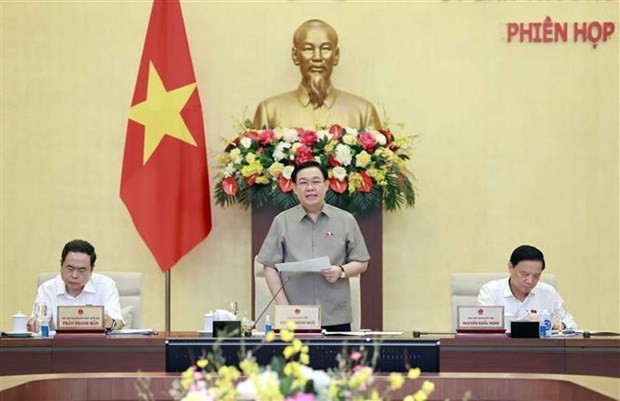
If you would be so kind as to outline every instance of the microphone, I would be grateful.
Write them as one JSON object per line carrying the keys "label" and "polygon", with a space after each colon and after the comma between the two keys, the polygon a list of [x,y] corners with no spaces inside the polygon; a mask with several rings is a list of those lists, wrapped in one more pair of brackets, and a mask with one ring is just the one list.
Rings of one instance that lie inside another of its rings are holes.
{"label": "microphone", "polygon": [[259,321],[267,311],[270,306],[275,300],[277,296],[284,288],[290,277],[286,276],[283,281],[281,285],[274,295],[272,297],[268,304],[265,307],[256,319],[252,327],[252,329],[256,328],[256,326]]}
{"label": "microphone", "polygon": [[457,333],[451,332],[426,332],[415,330],[412,333],[414,338],[419,338],[423,335],[454,335]]}

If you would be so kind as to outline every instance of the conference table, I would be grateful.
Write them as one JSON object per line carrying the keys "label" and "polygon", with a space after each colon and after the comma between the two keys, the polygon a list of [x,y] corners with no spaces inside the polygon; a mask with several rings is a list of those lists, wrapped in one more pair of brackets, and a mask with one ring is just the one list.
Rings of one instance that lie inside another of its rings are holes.
{"label": "conference table", "polygon": [[[405,371],[410,367],[420,367],[424,373],[445,381],[450,388],[475,387],[476,380],[489,380],[493,377],[512,383],[534,377],[550,377],[547,386],[567,380],[577,386],[584,385],[569,378],[590,377],[586,389],[593,383],[604,381],[610,397],[601,399],[620,399],[620,337],[573,337],[542,339],[515,339],[502,335],[424,335],[415,339],[410,331],[400,335],[380,337],[329,336],[302,338],[309,345],[311,362],[327,364],[335,359],[335,355],[346,347],[350,350],[361,346],[370,351],[379,350],[379,371]],[[62,380],[64,376],[76,378],[75,374],[88,374],[92,383],[103,383],[105,375],[118,375],[117,379],[133,377],[138,371],[158,377],[165,385],[198,358],[205,355],[216,342],[232,360],[241,347],[260,348],[264,359],[281,352],[284,342],[264,343],[261,337],[221,339],[200,336],[197,332],[162,332],[148,335],[67,335],[50,338],[0,338],[0,390],[21,377],[28,378],[34,375],[41,380]],[[469,384],[455,385],[463,380]],[[513,385],[504,383],[503,388]],[[314,366],[323,369],[326,365]]]}

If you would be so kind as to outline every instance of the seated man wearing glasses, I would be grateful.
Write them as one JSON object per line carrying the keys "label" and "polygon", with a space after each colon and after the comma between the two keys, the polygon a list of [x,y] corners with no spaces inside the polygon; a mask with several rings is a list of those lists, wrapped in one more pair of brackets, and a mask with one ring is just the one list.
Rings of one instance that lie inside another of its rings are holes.
{"label": "seated man wearing glasses", "polygon": [[[348,212],[325,203],[325,195],[329,185],[327,173],[318,162],[313,160],[298,164],[292,174],[295,193],[301,203],[276,216],[257,256],[257,261],[263,264],[265,276],[270,291],[278,305],[321,305],[322,327],[328,331],[351,331],[352,311],[349,278],[365,272],[370,258],[360,229],[353,215]],[[329,256],[331,265],[318,273],[299,272],[290,274],[282,273],[282,277],[275,268],[276,263],[301,261],[324,256]],[[282,292],[283,281],[286,284]]]}
{"label": "seated man wearing glasses", "polygon": [[[62,250],[60,264],[60,274],[54,278],[41,284],[38,289],[35,301],[35,305],[42,303],[47,304],[47,317],[49,322],[50,330],[56,330],[57,321],[57,306],[88,305],[103,305],[105,313],[104,324],[107,329],[119,329],[124,326],[119,299],[119,294],[115,282],[108,277],[93,273],[96,259],[95,249],[89,242],[82,240],[74,240],[67,243]],[[28,330],[35,333],[40,330],[37,316],[32,316],[28,322]]]}

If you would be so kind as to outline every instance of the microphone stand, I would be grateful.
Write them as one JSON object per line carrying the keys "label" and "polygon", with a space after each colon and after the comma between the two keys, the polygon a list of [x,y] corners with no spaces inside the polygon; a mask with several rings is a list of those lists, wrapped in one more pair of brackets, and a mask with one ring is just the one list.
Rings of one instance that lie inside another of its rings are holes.
{"label": "microphone stand", "polygon": [[257,324],[266,312],[270,306],[275,300],[277,296],[284,288],[289,279],[289,277],[287,276],[278,290],[272,297],[270,301],[269,302],[256,319],[253,325],[251,330],[255,329]]}

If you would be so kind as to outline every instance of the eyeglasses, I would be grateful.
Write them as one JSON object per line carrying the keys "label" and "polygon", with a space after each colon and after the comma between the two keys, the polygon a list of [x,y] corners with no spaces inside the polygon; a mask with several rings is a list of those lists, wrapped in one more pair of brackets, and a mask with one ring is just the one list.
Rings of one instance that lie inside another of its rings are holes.
{"label": "eyeglasses", "polygon": [[85,267],[78,267],[80,268],[69,266],[65,266],[65,268],[70,274],[74,274],[72,273],[76,272],[80,275],[82,275],[86,273],[89,269]]}
{"label": "eyeglasses", "polygon": [[316,189],[317,188],[325,182],[323,181],[318,180],[314,180],[312,181],[302,181],[296,184],[298,186],[303,189],[307,189],[310,185],[311,186]]}

